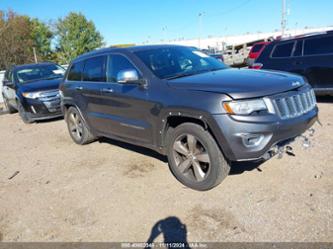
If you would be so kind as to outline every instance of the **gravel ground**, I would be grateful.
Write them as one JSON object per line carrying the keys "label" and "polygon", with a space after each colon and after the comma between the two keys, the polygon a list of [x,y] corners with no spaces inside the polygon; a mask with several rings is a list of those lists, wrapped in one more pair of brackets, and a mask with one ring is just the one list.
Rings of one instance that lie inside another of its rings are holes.
{"label": "gravel ground", "polygon": [[260,165],[247,163],[235,165],[229,177],[219,186],[209,192],[198,192],[184,187],[170,173],[164,158],[149,150],[105,139],[83,146],[76,145],[71,141],[64,120],[57,120],[26,125],[20,120],[18,114],[0,115],[0,241],[140,241],[144,242],[148,240],[163,241],[163,237],[194,241],[333,241],[333,99],[323,99],[319,105],[322,127],[315,125],[316,132],[312,140],[313,147],[305,150],[296,142],[294,149],[296,156],[285,156],[281,159],[274,158]]}

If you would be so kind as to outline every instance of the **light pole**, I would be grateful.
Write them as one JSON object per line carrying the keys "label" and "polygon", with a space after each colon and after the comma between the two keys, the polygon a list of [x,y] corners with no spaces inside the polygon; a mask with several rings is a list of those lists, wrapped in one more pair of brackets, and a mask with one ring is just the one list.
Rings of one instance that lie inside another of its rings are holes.
{"label": "light pole", "polygon": [[202,16],[206,13],[204,12],[200,12],[198,15],[198,47],[201,48],[201,43],[202,27]]}
{"label": "light pole", "polygon": [[285,33],[286,23],[286,0],[282,0],[282,8],[281,23],[281,37],[283,37]]}
{"label": "light pole", "polygon": [[167,33],[166,35],[167,31],[167,26],[163,26],[162,28],[163,34],[163,39],[165,43],[167,40]]}

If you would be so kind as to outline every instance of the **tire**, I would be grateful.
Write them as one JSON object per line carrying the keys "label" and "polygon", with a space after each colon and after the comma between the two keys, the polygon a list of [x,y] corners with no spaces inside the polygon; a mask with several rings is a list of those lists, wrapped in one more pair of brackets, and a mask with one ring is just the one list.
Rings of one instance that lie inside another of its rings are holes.
{"label": "tire", "polygon": [[174,175],[181,183],[190,188],[201,191],[205,191],[211,189],[221,183],[224,178],[226,178],[230,170],[230,166],[224,157],[216,142],[209,132],[199,125],[192,123],[185,123],[176,127],[171,133],[168,139],[167,154],[170,169]]}
{"label": "tire", "polygon": [[11,114],[17,112],[17,110],[8,103],[8,101],[4,95],[3,96],[4,104],[7,111],[9,111],[7,112]]}
{"label": "tire", "polygon": [[29,124],[34,122],[29,116],[29,115],[25,110],[20,102],[19,101],[17,102],[18,110],[19,114],[21,118],[24,123]]}
{"label": "tire", "polygon": [[67,125],[69,133],[74,142],[78,144],[82,145],[90,143],[96,139],[96,137],[91,133],[89,129],[77,108],[73,107],[70,107],[66,112],[65,118]]}

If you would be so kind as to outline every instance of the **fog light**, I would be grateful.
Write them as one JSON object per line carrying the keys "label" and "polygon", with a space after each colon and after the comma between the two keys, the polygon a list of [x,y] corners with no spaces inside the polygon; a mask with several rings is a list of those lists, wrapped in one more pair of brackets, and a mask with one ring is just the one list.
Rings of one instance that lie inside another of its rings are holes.
{"label": "fog light", "polygon": [[261,145],[260,144],[264,138],[264,135],[260,134],[252,134],[248,133],[244,134],[244,133],[239,135],[242,137],[242,141],[245,147],[255,147],[259,145]]}

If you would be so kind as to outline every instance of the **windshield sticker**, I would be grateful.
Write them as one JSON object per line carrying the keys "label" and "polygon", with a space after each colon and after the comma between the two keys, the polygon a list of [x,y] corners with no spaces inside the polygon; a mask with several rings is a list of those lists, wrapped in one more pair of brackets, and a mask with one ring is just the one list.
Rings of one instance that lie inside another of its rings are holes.
{"label": "windshield sticker", "polygon": [[19,74],[26,73],[30,73],[34,70],[30,69],[25,69],[21,70],[18,72]]}
{"label": "windshield sticker", "polygon": [[210,57],[208,55],[200,51],[193,51],[193,53],[203,58],[205,58]]}
{"label": "windshield sticker", "polygon": [[53,73],[56,74],[62,74],[65,72],[63,70],[59,69],[55,70],[53,70]]}

